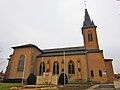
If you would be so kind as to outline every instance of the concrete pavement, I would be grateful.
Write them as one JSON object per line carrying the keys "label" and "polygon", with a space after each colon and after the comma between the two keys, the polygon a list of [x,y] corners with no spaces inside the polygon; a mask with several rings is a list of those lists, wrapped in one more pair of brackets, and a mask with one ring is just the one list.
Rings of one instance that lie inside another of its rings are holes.
{"label": "concrete pavement", "polygon": [[120,90],[120,81],[114,81],[114,83],[112,84],[98,84],[91,87],[87,89],[84,90]]}
{"label": "concrete pavement", "polygon": [[120,81],[114,81],[114,87],[117,89],[115,90],[120,90]]}

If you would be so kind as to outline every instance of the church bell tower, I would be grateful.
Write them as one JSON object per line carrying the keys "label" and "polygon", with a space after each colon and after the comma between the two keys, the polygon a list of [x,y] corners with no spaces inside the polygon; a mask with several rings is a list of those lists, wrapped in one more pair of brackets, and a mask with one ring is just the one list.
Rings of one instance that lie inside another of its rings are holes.
{"label": "church bell tower", "polygon": [[92,22],[88,13],[87,9],[85,9],[85,15],[82,29],[82,33],[84,41],[84,45],[87,50],[94,49],[99,49],[98,41],[97,36],[96,30],[97,26],[95,26],[93,20]]}

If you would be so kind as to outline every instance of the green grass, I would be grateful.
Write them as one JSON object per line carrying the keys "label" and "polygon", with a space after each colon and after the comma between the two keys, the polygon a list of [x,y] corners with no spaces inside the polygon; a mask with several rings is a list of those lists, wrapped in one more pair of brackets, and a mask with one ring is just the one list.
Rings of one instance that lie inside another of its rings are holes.
{"label": "green grass", "polygon": [[[86,81],[82,80],[78,81],[80,80],[75,80],[73,81],[69,81],[68,84],[63,87],[59,87],[59,90],[69,90],[71,88],[78,88],[78,90],[79,90],[80,87],[80,90],[82,90],[98,83],[89,83]],[[10,87],[21,86],[23,85],[20,83],[4,83],[0,82],[0,90],[10,90]]]}
{"label": "green grass", "polygon": [[0,82],[0,90],[10,90],[10,87],[17,86],[21,86],[21,83],[4,83]]}

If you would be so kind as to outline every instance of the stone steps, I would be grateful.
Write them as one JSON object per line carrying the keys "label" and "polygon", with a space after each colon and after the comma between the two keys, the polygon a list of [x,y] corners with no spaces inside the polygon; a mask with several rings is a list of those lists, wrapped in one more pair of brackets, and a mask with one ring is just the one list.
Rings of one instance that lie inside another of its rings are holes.
{"label": "stone steps", "polygon": [[93,89],[97,90],[117,90],[114,88],[114,84],[102,84],[97,87]]}

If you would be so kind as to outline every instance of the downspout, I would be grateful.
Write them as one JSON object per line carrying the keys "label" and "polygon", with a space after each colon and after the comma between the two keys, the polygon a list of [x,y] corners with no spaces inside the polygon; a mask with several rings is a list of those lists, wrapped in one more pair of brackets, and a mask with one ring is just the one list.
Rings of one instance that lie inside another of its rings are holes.
{"label": "downspout", "polygon": [[[33,64],[32,59],[32,46],[30,49],[30,68],[29,71],[30,69],[29,73],[30,72],[29,74],[31,74],[33,70],[31,69],[33,69],[33,65],[31,64]],[[31,72],[31,70],[32,70],[32,71]]]}
{"label": "downspout", "polygon": [[65,51],[63,51],[64,57],[64,86],[66,82],[65,78],[66,80],[65,76],[66,72],[65,68],[66,70],[66,66],[65,63],[66,65],[65,60],[66,62],[65,57]]}

